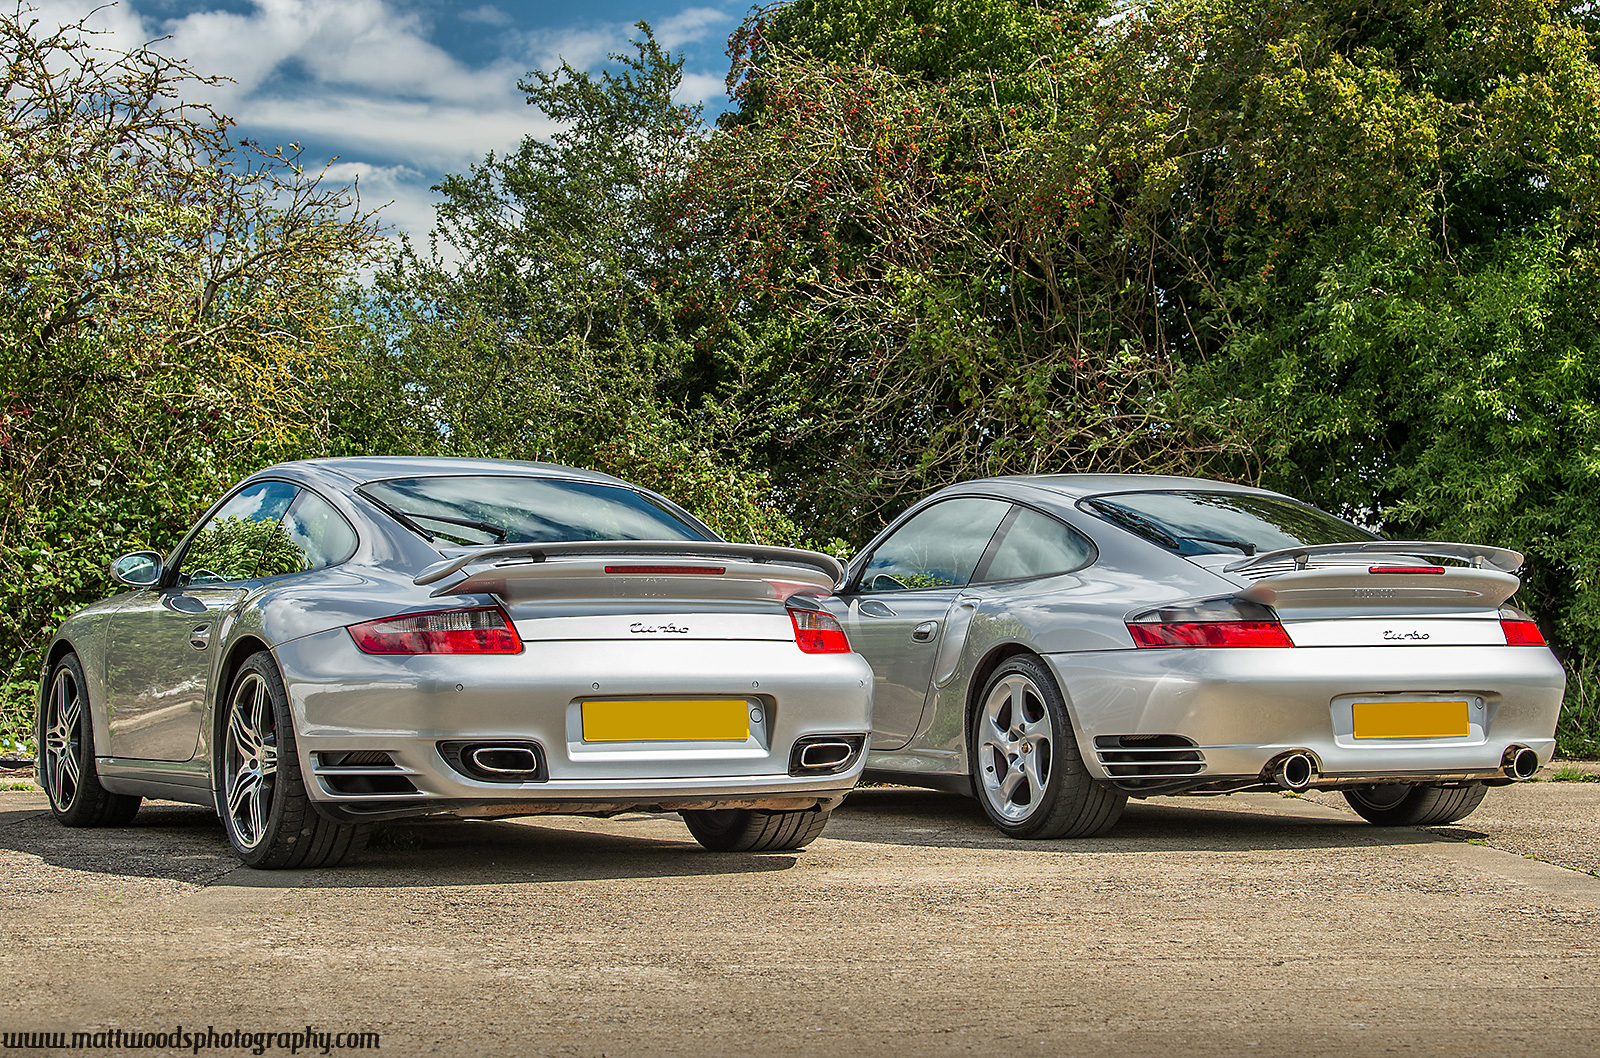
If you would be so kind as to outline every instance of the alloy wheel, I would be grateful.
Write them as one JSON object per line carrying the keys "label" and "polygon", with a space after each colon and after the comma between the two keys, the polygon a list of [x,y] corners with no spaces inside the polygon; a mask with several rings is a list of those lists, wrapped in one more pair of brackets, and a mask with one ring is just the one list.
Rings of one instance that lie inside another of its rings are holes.
{"label": "alloy wheel", "polygon": [[258,673],[247,674],[236,686],[230,700],[224,750],[224,780],[229,817],[239,843],[246,848],[253,848],[261,842],[267,829],[277,775],[277,741],[276,718],[266,684]]}
{"label": "alloy wheel", "polygon": [[979,784],[993,812],[1009,822],[1023,822],[1041,807],[1050,776],[1053,726],[1042,695],[1029,677],[1014,673],[995,685],[986,699],[978,725]]}
{"label": "alloy wheel", "polygon": [[83,697],[76,675],[65,666],[57,671],[50,690],[44,727],[45,733],[44,760],[45,767],[44,784],[55,808],[64,812],[70,807],[76,794],[81,777],[82,737],[81,733]]}

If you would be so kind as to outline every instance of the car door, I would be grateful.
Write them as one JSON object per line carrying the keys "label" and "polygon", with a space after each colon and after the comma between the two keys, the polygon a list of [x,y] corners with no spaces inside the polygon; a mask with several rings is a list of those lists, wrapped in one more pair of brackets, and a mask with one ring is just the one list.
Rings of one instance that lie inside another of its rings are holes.
{"label": "car door", "polygon": [[175,560],[179,568],[164,575],[160,586],[134,592],[125,606],[111,617],[108,633],[106,685],[110,740],[108,755],[120,759],[187,761],[196,752],[216,650],[220,621],[236,606],[263,564],[283,564],[288,553],[297,551],[280,523],[300,489],[286,482],[262,480],[231,495],[189,539]]}
{"label": "car door", "polygon": [[844,596],[844,619],[851,645],[871,663],[875,680],[872,749],[895,750],[908,743],[917,730],[951,607],[968,583],[1011,505],[1007,502],[981,497],[958,497],[936,503],[914,515],[875,547]]}

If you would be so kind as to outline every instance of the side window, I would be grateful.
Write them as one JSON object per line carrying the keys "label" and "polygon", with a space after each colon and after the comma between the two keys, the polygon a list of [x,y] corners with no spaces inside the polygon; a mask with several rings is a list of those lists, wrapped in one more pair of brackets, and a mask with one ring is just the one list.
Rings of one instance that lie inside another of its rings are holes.
{"label": "side window", "polygon": [[344,517],[321,497],[308,490],[302,490],[289,509],[282,522],[283,531],[293,548],[267,548],[255,576],[269,576],[321,569],[344,561],[354,552],[357,542],[356,534]]}
{"label": "side window", "polygon": [[179,584],[202,585],[244,580],[255,577],[265,555],[272,564],[285,562],[285,553],[294,554],[294,546],[282,528],[281,519],[295,498],[298,488],[285,482],[267,481],[252,485],[233,496],[210,518],[192,539],[183,556]]}
{"label": "side window", "polygon": [[998,544],[982,579],[990,581],[1035,577],[1075,570],[1087,564],[1093,556],[1092,545],[1083,535],[1058,520],[1020,506],[1018,514]]}
{"label": "side window", "polygon": [[938,503],[917,514],[877,548],[862,575],[860,590],[868,592],[966,585],[1010,505],[1006,502],[974,497],[964,497]]}

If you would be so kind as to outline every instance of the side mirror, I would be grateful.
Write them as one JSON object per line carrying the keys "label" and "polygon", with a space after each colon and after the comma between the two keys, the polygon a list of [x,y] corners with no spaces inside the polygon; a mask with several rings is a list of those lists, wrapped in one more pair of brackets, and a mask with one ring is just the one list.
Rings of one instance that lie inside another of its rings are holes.
{"label": "side mirror", "polygon": [[122,584],[134,587],[150,587],[157,583],[162,573],[162,555],[153,551],[140,551],[122,556],[111,563],[109,571],[112,578]]}

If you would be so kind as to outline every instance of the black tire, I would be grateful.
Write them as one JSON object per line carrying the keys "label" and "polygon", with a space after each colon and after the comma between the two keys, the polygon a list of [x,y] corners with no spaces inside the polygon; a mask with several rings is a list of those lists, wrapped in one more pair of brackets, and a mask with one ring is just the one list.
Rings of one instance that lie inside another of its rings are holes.
{"label": "black tire", "polygon": [[679,813],[695,839],[707,850],[720,852],[762,852],[800,849],[819,837],[831,816],[831,809],[812,808],[803,810],[773,811],[752,809],[686,810]]}
{"label": "black tire", "polygon": [[369,826],[337,823],[318,813],[309,801],[298,757],[291,714],[281,676],[268,652],[258,652],[243,662],[220,705],[213,754],[213,781],[217,811],[231,844],[245,865],[260,869],[335,867],[356,855],[365,845]]}
{"label": "black tire", "polygon": [[82,667],[75,654],[66,654],[52,667],[36,719],[37,771],[39,783],[47,791],[53,815],[61,824],[71,827],[123,826],[132,821],[141,806],[141,797],[108,792],[100,783],[96,769],[91,709]]}
{"label": "black tire", "polygon": [[1043,662],[1031,655],[1020,655],[1003,662],[991,676],[969,725],[973,791],[993,824],[1009,836],[1028,839],[1085,838],[1106,834],[1121,817],[1128,794],[1092,779],[1084,765],[1061,692]]}
{"label": "black tire", "polygon": [[1392,784],[1350,788],[1344,791],[1345,798],[1354,811],[1373,824],[1380,826],[1433,826],[1451,823],[1466,817],[1476,810],[1486,795],[1487,787],[1481,782],[1455,786]]}

